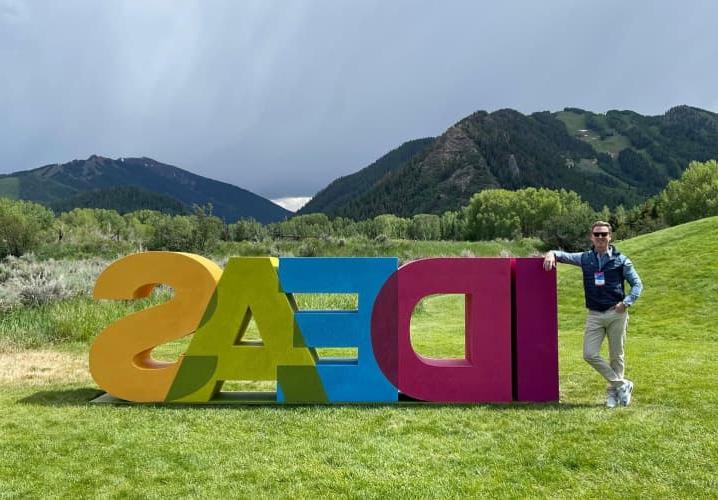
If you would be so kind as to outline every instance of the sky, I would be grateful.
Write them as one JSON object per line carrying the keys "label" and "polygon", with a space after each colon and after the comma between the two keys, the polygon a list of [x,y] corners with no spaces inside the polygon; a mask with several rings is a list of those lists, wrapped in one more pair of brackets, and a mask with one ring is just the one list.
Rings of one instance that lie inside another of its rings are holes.
{"label": "sky", "polygon": [[718,38],[715,34],[718,2],[708,1],[442,1],[374,0],[148,1],[36,1],[0,0],[0,174],[99,155],[115,158],[144,156],[239,186],[273,199],[311,196],[335,178],[355,172],[407,140],[438,135],[473,111],[512,108],[525,113],[576,107],[598,112],[621,108],[657,116],[675,105],[686,104],[718,112]]}

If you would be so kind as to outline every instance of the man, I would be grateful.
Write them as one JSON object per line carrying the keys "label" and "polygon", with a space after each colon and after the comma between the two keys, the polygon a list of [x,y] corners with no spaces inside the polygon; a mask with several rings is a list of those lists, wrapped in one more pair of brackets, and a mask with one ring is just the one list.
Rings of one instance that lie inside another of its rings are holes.
{"label": "man", "polygon": [[[593,244],[592,249],[586,252],[570,253],[559,251],[549,251],[545,256],[543,266],[546,271],[555,268],[557,261],[582,267],[586,307],[588,311],[585,327],[583,346],[583,358],[608,381],[606,406],[613,409],[618,403],[624,406],[630,405],[633,389],[633,383],[624,377],[624,344],[628,319],[627,309],[632,306],[639,297],[643,288],[642,283],[631,261],[610,244],[612,237],[612,231],[609,222],[597,221],[592,225],[590,238]],[[600,356],[600,348],[604,337],[608,337],[610,364]],[[626,296],[624,286],[624,279],[628,281],[631,287],[630,294]]]}

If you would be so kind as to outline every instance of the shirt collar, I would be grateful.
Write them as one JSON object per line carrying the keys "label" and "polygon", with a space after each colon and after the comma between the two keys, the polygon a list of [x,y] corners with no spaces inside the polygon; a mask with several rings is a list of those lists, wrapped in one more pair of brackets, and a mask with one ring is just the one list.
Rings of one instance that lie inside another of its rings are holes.
{"label": "shirt collar", "polygon": [[[605,255],[610,259],[612,258],[613,254],[614,247],[611,245],[609,245],[607,251]],[[592,249],[592,250],[597,257],[599,258],[601,257],[596,250],[594,246]]]}

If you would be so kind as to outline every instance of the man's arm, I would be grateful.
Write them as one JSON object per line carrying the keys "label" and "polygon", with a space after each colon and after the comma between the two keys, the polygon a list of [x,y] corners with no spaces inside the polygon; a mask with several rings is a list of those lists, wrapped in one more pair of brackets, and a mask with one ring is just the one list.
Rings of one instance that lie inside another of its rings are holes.
{"label": "man's arm", "polygon": [[556,262],[564,263],[579,266],[581,265],[581,258],[582,252],[578,252],[572,253],[560,251],[549,251],[545,256],[543,266],[546,271],[550,270],[556,267]]}
{"label": "man's arm", "polygon": [[627,258],[623,264],[623,273],[625,278],[629,283],[631,287],[629,295],[624,298],[623,303],[627,306],[631,306],[641,295],[643,288],[642,282],[630,259]]}

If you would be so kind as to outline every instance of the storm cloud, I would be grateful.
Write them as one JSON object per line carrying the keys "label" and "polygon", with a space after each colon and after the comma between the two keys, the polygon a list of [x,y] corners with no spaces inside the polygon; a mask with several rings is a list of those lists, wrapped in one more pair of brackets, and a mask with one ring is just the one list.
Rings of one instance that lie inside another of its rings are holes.
{"label": "storm cloud", "polygon": [[508,107],[529,112],[574,106],[601,112],[611,109],[630,109],[646,114],[661,114],[674,105],[687,104],[718,112],[718,45],[714,28],[718,7],[715,2],[599,1],[517,1],[513,2],[307,1],[27,2],[0,0],[0,174],[98,154],[111,157],[147,156],[275,198],[311,195],[335,178],[356,171],[404,141],[438,134],[470,112]]}

